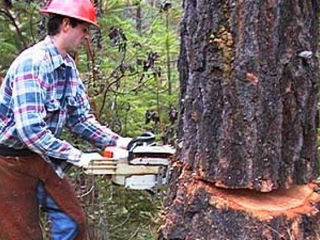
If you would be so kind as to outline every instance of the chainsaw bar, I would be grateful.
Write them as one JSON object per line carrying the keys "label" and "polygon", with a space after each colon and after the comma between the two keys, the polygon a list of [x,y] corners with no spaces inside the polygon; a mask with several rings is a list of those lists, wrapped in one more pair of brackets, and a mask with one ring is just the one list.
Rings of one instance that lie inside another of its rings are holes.
{"label": "chainsaw bar", "polygon": [[118,161],[114,159],[107,159],[105,160],[95,160],[91,161],[87,167],[85,169],[85,173],[90,175],[101,174],[111,175],[116,174],[117,166]]}
{"label": "chainsaw bar", "polygon": [[101,160],[92,160],[85,170],[85,173],[91,175],[111,175],[112,182],[124,186],[125,188],[141,190],[152,190],[156,189],[160,186],[167,183],[168,173],[169,158],[175,153],[175,149],[168,145],[160,146],[155,145],[154,140],[154,135],[147,134],[135,140],[128,149],[131,149],[125,153],[127,154],[120,153],[118,149],[114,148],[113,152],[108,153],[108,155],[104,154],[105,157],[108,156],[108,158]]}
{"label": "chainsaw bar", "polygon": [[115,160],[109,161],[111,160],[93,160],[85,170],[85,173],[91,175],[107,174],[108,175],[135,175],[154,174],[158,174],[159,170],[159,166],[144,166],[138,165],[140,166],[130,165],[125,162],[119,162]]}

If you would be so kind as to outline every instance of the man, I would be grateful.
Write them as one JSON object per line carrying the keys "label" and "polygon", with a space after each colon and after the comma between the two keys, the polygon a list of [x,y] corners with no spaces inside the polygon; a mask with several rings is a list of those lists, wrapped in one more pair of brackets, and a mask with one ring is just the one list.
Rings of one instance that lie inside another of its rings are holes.
{"label": "man", "polygon": [[89,24],[97,26],[95,10],[90,0],[52,0],[42,13],[49,15],[48,28],[48,36],[42,41],[21,53],[10,67],[0,89],[0,240],[42,239],[41,230],[39,225],[38,204],[42,205],[47,211],[51,224],[51,233],[52,239],[66,240],[75,239],[79,240],[86,239],[85,215],[71,185],[63,174],[62,167],[69,163],[79,167],[84,167],[92,160],[100,156],[96,154],[83,153],[69,143],[58,138],[65,126],[75,133],[102,149],[108,146],[117,146],[126,148],[130,138],[122,138],[97,122],[93,115],[89,113],[90,108],[83,84],[80,79],[74,62],[68,53],[73,53],[88,37]]}

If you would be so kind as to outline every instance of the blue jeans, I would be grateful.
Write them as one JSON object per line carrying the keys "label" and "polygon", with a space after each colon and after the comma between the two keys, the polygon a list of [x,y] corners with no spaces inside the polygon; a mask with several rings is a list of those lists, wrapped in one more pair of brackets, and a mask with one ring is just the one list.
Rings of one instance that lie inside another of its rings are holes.
{"label": "blue jeans", "polygon": [[42,183],[39,183],[37,189],[37,196],[39,204],[43,207],[47,214],[50,221],[51,227],[51,238],[54,240],[73,240],[77,236],[78,232],[78,228],[76,222],[69,216],[61,210],[54,200],[45,190]]}

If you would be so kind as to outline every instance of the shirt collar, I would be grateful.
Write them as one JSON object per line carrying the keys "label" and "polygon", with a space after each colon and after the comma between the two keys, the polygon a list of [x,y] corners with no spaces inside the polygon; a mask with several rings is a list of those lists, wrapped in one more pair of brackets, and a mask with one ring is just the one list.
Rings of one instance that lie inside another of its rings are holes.
{"label": "shirt collar", "polygon": [[61,54],[60,54],[51,37],[49,36],[47,36],[44,40],[44,44],[45,46],[48,50],[51,57],[54,69],[56,69],[60,67],[62,65],[72,67],[72,63],[73,61],[70,55],[68,53],[64,59]]}

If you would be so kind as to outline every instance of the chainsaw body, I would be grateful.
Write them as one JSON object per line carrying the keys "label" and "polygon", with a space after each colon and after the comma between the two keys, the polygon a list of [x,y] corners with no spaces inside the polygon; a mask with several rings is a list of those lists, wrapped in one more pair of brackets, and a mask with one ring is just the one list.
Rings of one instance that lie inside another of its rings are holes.
{"label": "chainsaw body", "polygon": [[85,170],[85,173],[91,175],[111,175],[111,179],[115,184],[122,185],[126,188],[140,190],[154,190],[167,183],[168,167],[168,159],[174,154],[175,150],[168,145],[160,146],[155,145],[154,141],[150,141],[150,138],[144,138],[131,145],[129,150],[120,149],[116,147],[108,147],[103,153],[105,160],[93,160]]}

